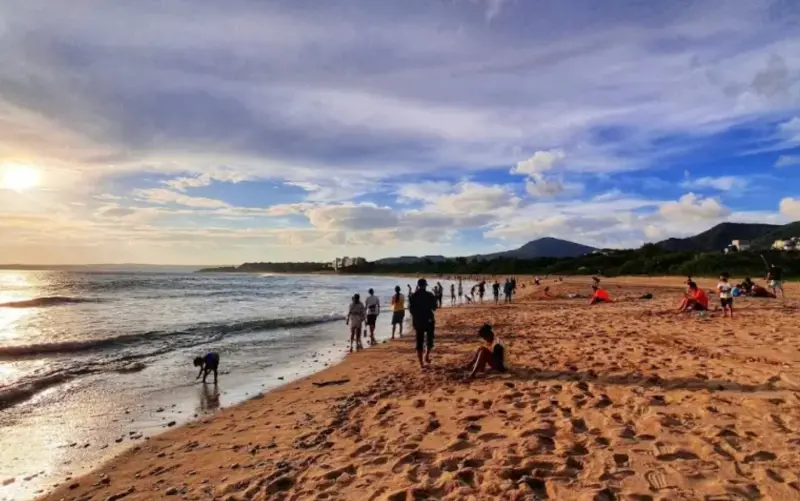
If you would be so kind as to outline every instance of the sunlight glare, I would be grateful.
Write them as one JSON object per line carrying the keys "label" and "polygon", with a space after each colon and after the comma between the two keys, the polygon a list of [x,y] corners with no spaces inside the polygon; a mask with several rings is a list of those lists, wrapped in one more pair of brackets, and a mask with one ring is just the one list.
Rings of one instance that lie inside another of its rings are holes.
{"label": "sunlight glare", "polygon": [[2,175],[0,178],[0,188],[3,188],[19,192],[27,190],[36,187],[40,182],[40,174],[36,169],[30,166],[21,164],[5,164],[0,170],[2,170]]}

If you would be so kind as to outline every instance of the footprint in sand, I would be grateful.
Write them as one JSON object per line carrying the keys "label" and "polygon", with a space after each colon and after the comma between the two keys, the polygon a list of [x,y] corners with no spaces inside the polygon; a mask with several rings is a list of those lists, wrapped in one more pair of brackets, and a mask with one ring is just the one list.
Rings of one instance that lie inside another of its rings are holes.
{"label": "footprint in sand", "polygon": [[650,486],[651,491],[658,491],[672,487],[669,485],[668,478],[665,472],[661,470],[653,470],[648,472],[644,475],[646,480]]}

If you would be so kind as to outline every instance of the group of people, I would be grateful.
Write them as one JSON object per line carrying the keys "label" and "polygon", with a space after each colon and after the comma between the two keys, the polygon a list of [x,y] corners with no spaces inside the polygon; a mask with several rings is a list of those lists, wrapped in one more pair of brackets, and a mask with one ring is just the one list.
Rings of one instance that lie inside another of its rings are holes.
{"label": "group of people", "polygon": [[[429,292],[427,279],[420,278],[413,293],[409,283],[408,310],[416,339],[416,354],[421,367],[431,363],[431,355],[434,347],[435,331],[435,311],[443,305],[444,288],[438,281]],[[380,313],[380,303],[372,288],[369,293],[363,304],[359,293],[353,296],[347,313],[346,322],[350,329],[350,351],[363,349],[362,341],[362,325],[365,324],[369,330],[369,344],[375,344],[374,331],[377,318]],[[483,342],[470,363],[471,376],[488,368],[499,371],[505,371],[506,350],[502,342],[494,333],[491,326],[487,324],[479,329],[478,336]],[[397,285],[391,298],[392,323],[392,340],[398,331],[402,337],[406,306],[406,298]],[[456,305],[456,294],[463,298],[463,285],[461,281],[457,284],[450,284],[451,304]],[[515,287],[515,280],[507,278],[504,290],[509,303]],[[499,303],[499,283],[497,289],[495,300]],[[483,285],[485,292],[485,281],[475,286]],[[367,336],[366,328],[363,337]]]}
{"label": "group of people", "polygon": [[[782,281],[782,269],[774,264],[769,267],[766,279],[771,291],[753,282],[751,278],[747,277],[740,283],[735,285],[730,283],[730,276],[727,272],[721,274],[715,291],[718,295],[723,312],[723,317],[729,316],[733,319],[734,311],[733,305],[735,297],[744,296],[767,298],[777,298],[779,291],[781,296],[785,298]],[[689,276],[686,281],[687,289],[679,306],[678,312],[697,311],[709,311],[709,297]]]}
{"label": "group of people", "polygon": [[[434,311],[442,306],[442,285],[438,282],[434,287],[434,292],[427,291],[428,283],[424,278],[418,280],[416,289],[413,293],[409,284],[408,308],[414,330],[416,334],[416,349],[421,367],[431,362],[431,354],[434,345],[435,325],[435,318]],[[359,293],[352,297],[345,323],[350,327],[350,351],[363,349],[362,340],[362,325],[365,324],[369,330],[369,344],[375,344],[374,332],[377,318],[380,313],[380,303],[373,289],[369,289],[369,295],[362,304]],[[402,336],[406,308],[405,304],[406,299],[397,285],[391,299],[392,321],[392,340],[399,328],[399,335]]]}

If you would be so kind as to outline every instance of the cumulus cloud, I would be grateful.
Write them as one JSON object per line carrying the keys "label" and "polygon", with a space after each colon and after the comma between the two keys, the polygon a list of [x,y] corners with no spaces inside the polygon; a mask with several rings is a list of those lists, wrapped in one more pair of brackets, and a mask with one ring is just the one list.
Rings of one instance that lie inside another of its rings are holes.
{"label": "cumulus cloud", "polygon": [[730,214],[730,210],[725,207],[715,198],[704,198],[693,193],[684,194],[677,202],[669,202],[662,204],[659,210],[660,215],[669,220],[710,220],[722,218]]}
{"label": "cumulus cloud", "polygon": [[796,199],[791,197],[781,199],[779,208],[781,214],[786,217],[793,221],[800,221],[800,199]]}
{"label": "cumulus cloud", "polygon": [[398,220],[396,211],[389,207],[380,207],[370,204],[343,204],[317,207],[308,210],[306,214],[312,225],[320,229],[333,230],[369,230],[381,228],[392,228],[397,226]]}
{"label": "cumulus cloud", "polygon": [[775,167],[779,168],[800,165],[800,155],[782,155],[775,161]]}
{"label": "cumulus cloud", "polygon": [[689,189],[712,189],[720,191],[742,190],[746,188],[748,184],[748,180],[740,177],[730,176],[722,176],[720,177],[702,177],[694,179],[687,179],[680,185],[683,187]]}
{"label": "cumulus cloud", "polygon": [[512,174],[530,175],[543,173],[552,169],[566,158],[566,154],[561,150],[550,150],[548,151],[536,151],[534,155],[527,159],[519,162],[511,170]]}

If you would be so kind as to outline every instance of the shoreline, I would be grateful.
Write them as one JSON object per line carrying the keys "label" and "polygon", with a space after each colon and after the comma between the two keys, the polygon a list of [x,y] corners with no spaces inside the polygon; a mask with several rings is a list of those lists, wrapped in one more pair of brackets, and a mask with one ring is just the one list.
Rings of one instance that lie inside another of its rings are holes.
{"label": "shoreline", "polygon": [[[720,325],[693,318],[679,319],[676,332],[674,316],[667,315],[682,284],[679,277],[655,283],[653,279],[608,279],[609,289],[633,296],[646,289],[657,291],[655,301],[622,303],[586,308],[584,300],[544,300],[534,286],[520,291],[516,305],[474,305],[445,309],[437,314],[437,344],[432,368],[420,372],[413,351],[412,335],[347,356],[336,365],[160,435],[121,454],[85,476],[65,483],[40,500],[117,499],[141,500],[177,496],[187,499],[370,499],[391,501],[417,499],[529,499],[532,494],[547,494],[551,499],[580,500],[610,493],[693,499],[699,494],[720,495],[734,491],[727,458],[715,454],[711,445],[728,440],[719,429],[734,429],[741,438],[751,429],[756,435],[729,452],[764,496],[787,500],[800,493],[800,479],[790,470],[800,465],[800,454],[783,449],[780,462],[773,457],[780,447],[772,431],[763,429],[763,421],[742,416],[720,420],[718,414],[736,416],[741,405],[778,408],[786,420],[800,419],[793,394],[800,388],[800,374],[790,369],[800,358],[790,341],[798,334],[796,302],[742,300],[740,329],[774,329],[763,336],[773,339],[757,352],[745,345],[721,349],[730,339]],[[474,330],[489,319],[510,347],[512,373],[464,382],[462,366],[475,345]],[[714,433],[699,441],[686,434],[686,412]],[[551,285],[555,292],[588,287],[582,281]],[[639,456],[637,450],[655,443],[656,456]],[[704,481],[693,480],[685,464],[700,469]],[[767,468],[785,481],[763,481]],[[698,329],[710,331],[709,339],[695,336]],[[320,388],[313,383],[348,380]],[[790,294],[796,297],[800,289],[792,284]]]}

